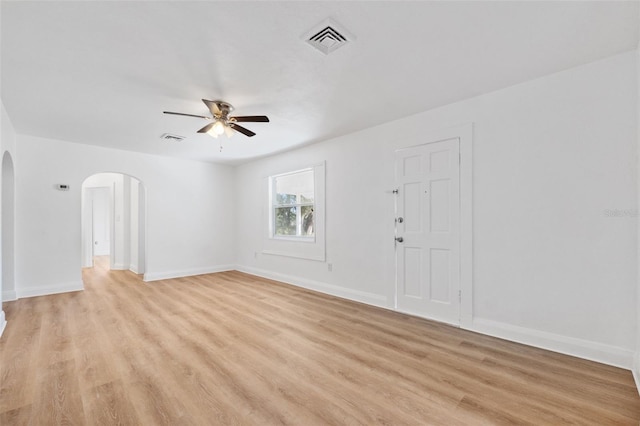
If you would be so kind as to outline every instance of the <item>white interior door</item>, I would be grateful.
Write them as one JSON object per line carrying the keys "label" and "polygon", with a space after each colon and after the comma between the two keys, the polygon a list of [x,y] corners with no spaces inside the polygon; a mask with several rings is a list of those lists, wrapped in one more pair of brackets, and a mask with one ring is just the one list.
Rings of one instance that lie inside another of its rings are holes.
{"label": "white interior door", "polygon": [[460,325],[460,173],[459,138],[454,138],[396,151],[397,209],[396,245],[397,309],[409,313],[456,325]]}
{"label": "white interior door", "polygon": [[109,218],[110,192],[109,188],[91,188],[89,192],[91,196],[92,234],[93,252],[93,256],[110,255],[110,229]]}

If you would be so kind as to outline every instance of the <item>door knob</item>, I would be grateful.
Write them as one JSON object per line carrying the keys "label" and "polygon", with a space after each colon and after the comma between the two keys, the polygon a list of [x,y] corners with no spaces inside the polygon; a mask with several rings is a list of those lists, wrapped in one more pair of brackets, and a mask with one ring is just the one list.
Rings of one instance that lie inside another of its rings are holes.
{"label": "door knob", "polygon": [[404,221],[403,217],[398,217],[397,220],[398,223],[403,223]]}
{"label": "door knob", "polygon": [[400,243],[404,242],[403,241],[403,237],[396,237],[395,240],[396,241]]}

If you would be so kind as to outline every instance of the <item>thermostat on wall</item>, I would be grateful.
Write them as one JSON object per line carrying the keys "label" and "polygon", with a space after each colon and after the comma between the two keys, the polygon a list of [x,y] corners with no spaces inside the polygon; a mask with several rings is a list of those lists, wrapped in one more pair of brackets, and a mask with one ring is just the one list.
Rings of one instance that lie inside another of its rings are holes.
{"label": "thermostat on wall", "polygon": [[56,189],[60,190],[61,191],[68,191],[69,189],[69,185],[67,184],[56,184]]}

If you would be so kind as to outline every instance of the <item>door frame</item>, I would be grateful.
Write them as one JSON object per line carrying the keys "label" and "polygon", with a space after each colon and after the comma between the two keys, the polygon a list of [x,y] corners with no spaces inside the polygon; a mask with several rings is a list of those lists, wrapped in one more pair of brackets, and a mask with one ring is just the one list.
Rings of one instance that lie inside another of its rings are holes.
{"label": "door frame", "polygon": [[[473,314],[473,218],[472,212],[473,200],[472,150],[473,124],[469,123],[453,127],[424,132],[419,136],[413,137],[414,143],[401,142],[393,145],[392,166],[394,172],[393,177],[395,186],[395,155],[396,151],[451,139],[459,139],[460,161],[460,290],[460,327],[468,329],[472,328]],[[399,282],[396,260],[396,250],[392,247],[394,259],[394,283],[393,294],[391,298],[394,310],[398,311],[398,302],[397,297]],[[390,222],[395,224],[395,216]],[[394,194],[394,204],[397,198]],[[390,244],[393,239],[389,238]]]}
{"label": "door frame", "polygon": [[112,209],[113,201],[113,188],[106,186],[90,187],[83,188],[82,195],[82,202],[83,206],[82,213],[82,231],[83,236],[82,238],[83,252],[82,267],[93,267],[94,248],[93,233],[93,215],[92,198],[90,194],[94,190],[106,190],[108,193],[108,218],[109,216],[108,230],[110,238],[110,258],[113,251],[113,213]]}
{"label": "door frame", "polygon": [[[148,265],[148,255],[149,251],[148,244],[148,194],[146,184],[136,176],[119,171],[99,171],[86,176],[81,182],[81,237],[80,241],[81,261],[81,268],[93,267],[93,244],[89,235],[92,231],[92,218],[86,217],[92,208],[88,204],[87,190],[98,188],[104,188],[109,189],[109,227],[110,243],[109,270],[130,270],[136,274],[146,274]],[[127,264],[125,268],[115,268],[116,236],[115,222],[116,216],[116,210],[115,200],[116,188],[114,183],[86,187],[85,183],[89,178],[102,174],[115,174],[127,177],[138,182],[138,261],[133,271],[131,263]]]}

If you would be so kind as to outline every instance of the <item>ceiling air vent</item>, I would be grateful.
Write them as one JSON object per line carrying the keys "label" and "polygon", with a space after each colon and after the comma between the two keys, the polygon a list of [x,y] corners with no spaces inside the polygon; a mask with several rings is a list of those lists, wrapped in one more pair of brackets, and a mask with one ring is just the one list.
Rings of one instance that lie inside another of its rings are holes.
{"label": "ceiling air vent", "polygon": [[181,136],[173,134],[167,133],[165,133],[161,135],[161,139],[163,140],[177,142],[184,140],[186,138],[183,136]]}
{"label": "ceiling air vent", "polygon": [[348,32],[333,20],[327,20],[317,26],[304,36],[308,43],[325,54],[328,54],[347,44],[354,39]]}

